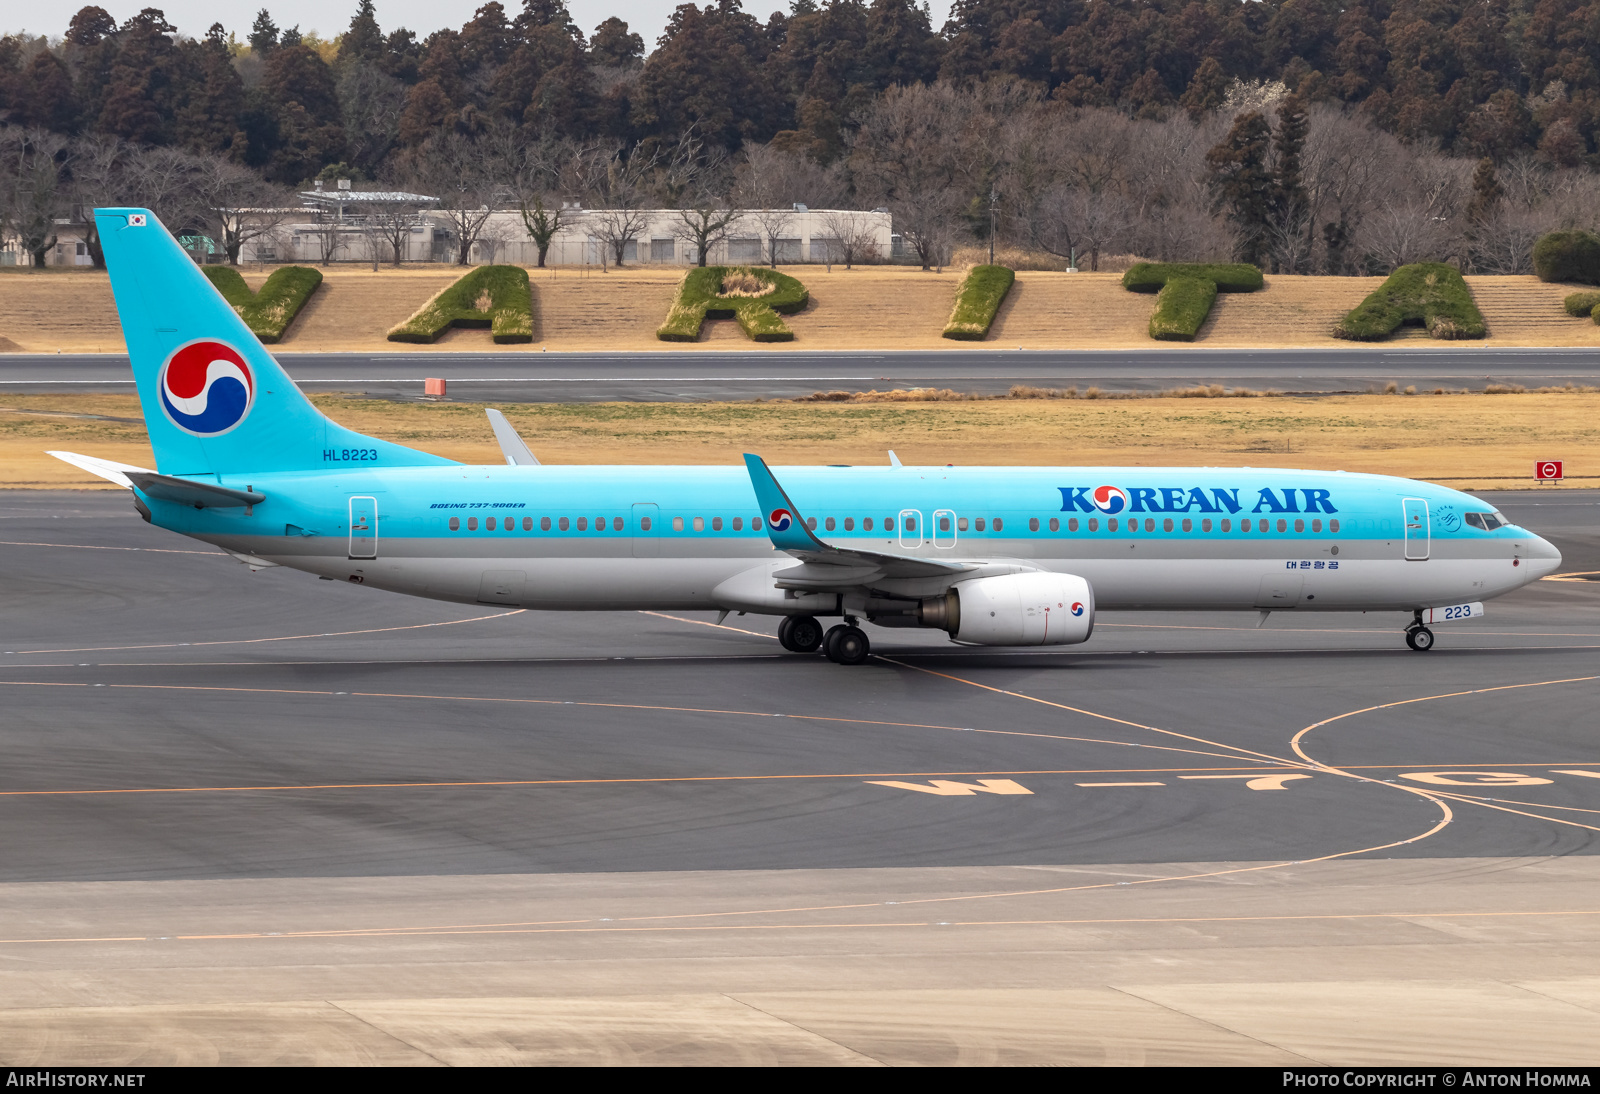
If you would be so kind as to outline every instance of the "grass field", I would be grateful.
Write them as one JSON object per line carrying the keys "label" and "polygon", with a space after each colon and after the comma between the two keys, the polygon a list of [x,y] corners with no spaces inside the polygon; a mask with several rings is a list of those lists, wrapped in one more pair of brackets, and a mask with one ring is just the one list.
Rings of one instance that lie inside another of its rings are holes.
{"label": "grass field", "polygon": [[[962,271],[934,273],[899,267],[835,268],[796,266],[783,268],[806,285],[811,298],[803,312],[786,318],[795,341],[762,346],[762,353],[824,349],[1157,348],[1148,333],[1152,300],[1124,290],[1118,273],[1021,272],[985,340],[960,344],[941,337]],[[705,323],[698,342],[674,345],[657,340],[683,269],[645,267],[600,273],[571,268],[532,270],[534,341],[516,352],[607,350],[680,352],[685,348],[746,351],[755,348],[731,319]],[[385,332],[462,274],[459,267],[428,265],[373,271],[357,264],[327,267],[323,284],[282,338],[282,351],[378,351],[386,354],[496,349],[486,331],[450,330],[431,345],[403,346],[386,341]],[[106,275],[96,270],[50,269],[33,272],[0,270],[0,352],[122,352],[123,342]],[[1216,349],[1267,346],[1349,347],[1332,336],[1333,325],[1382,283],[1382,278],[1269,276],[1261,292],[1219,296],[1193,344]],[[1566,315],[1562,299],[1580,286],[1544,284],[1533,277],[1472,276],[1466,279],[1490,327],[1486,346],[1600,346],[1600,325]],[[268,271],[246,268],[241,271],[253,291],[265,282]],[[1422,331],[1406,329],[1396,337],[1434,345]]]}
{"label": "grass field", "polygon": [[[1506,488],[1528,485],[1535,459],[1563,459],[1577,486],[1600,482],[1600,393],[1532,393],[1499,395],[1362,395],[1319,398],[1066,400],[1009,399],[930,403],[714,403],[509,404],[501,407],[544,463],[735,464],[744,451],[757,451],[771,462],[884,464],[892,447],[906,464],[1009,465],[1172,465],[1300,467],[1395,474],[1466,488]],[[44,454],[45,449],[62,448],[147,467],[154,466],[134,396],[13,396],[0,400],[0,487],[91,487],[108,485]],[[481,404],[404,403],[322,394],[313,400],[334,419],[357,430],[468,462],[502,463]]]}

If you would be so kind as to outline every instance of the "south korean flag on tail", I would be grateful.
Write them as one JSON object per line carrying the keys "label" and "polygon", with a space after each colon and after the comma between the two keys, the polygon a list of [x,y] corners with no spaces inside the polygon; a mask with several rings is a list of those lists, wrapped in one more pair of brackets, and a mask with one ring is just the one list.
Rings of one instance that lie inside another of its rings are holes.
{"label": "south korean flag on tail", "polygon": [[146,214],[138,213],[140,214],[130,214],[128,218],[128,227],[141,227],[146,226],[147,219]]}

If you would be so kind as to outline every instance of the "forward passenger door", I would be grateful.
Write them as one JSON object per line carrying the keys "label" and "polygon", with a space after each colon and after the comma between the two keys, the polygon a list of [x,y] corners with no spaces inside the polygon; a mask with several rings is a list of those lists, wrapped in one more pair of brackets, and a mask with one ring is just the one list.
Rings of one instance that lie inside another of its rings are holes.
{"label": "forward passenger door", "polygon": [[1425,499],[1403,498],[1403,515],[1405,560],[1427,560],[1430,556],[1431,524],[1428,503]]}

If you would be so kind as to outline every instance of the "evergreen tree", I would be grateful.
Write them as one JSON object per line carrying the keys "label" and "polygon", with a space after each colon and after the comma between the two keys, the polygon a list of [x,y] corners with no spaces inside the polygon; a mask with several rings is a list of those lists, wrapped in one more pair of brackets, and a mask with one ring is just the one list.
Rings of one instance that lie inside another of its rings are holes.
{"label": "evergreen tree", "polygon": [[1261,113],[1252,111],[1236,118],[1226,138],[1207,153],[1206,161],[1219,208],[1234,225],[1236,234],[1235,256],[1238,261],[1261,265],[1266,247],[1268,228],[1277,186],[1268,165],[1268,156],[1272,133],[1266,119]]}
{"label": "evergreen tree", "polygon": [[117,54],[109,75],[104,102],[97,121],[100,131],[138,143],[165,144],[171,136],[176,60],[172,42],[168,35],[176,31],[157,10],[147,8],[124,24],[117,36]]}
{"label": "evergreen tree", "polygon": [[252,51],[258,56],[265,57],[279,46],[279,31],[267,9],[263,8],[258,12],[248,39]]}
{"label": "evergreen tree", "polygon": [[352,18],[348,29],[340,40],[337,58],[340,62],[355,60],[367,63],[378,63],[383,60],[385,52],[385,41],[376,18],[374,0],[359,0],[357,12]]}
{"label": "evergreen tree", "polygon": [[1476,230],[1489,221],[1504,198],[1504,190],[1498,181],[1494,161],[1487,156],[1479,161],[1472,178],[1473,195],[1466,209],[1466,219]]}
{"label": "evergreen tree", "polygon": [[644,51],[644,42],[639,34],[630,32],[627,22],[615,17],[609,17],[597,27],[590,44],[590,55],[596,64],[611,66],[626,66],[642,60]]}

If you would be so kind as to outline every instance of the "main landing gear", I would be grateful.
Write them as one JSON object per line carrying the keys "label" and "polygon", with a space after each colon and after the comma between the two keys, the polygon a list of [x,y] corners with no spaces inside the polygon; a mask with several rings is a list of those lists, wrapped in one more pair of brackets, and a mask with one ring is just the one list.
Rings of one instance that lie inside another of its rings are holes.
{"label": "main landing gear", "polygon": [[815,618],[808,616],[792,616],[783,618],[779,625],[777,637],[784,649],[798,653],[812,653],[821,648],[829,660],[839,664],[854,665],[864,663],[870,655],[870,643],[867,636],[853,621],[833,626],[825,634],[821,625]]}
{"label": "main landing gear", "polygon": [[804,653],[814,652],[824,644],[824,634],[822,626],[816,619],[808,616],[789,616],[783,618],[778,627],[777,637],[783,647],[791,652]]}
{"label": "main landing gear", "polygon": [[829,660],[842,665],[858,665],[864,663],[870,655],[870,643],[866,634],[858,627],[850,623],[836,625],[828,630],[824,643],[824,651]]}
{"label": "main landing gear", "polygon": [[1407,629],[1405,633],[1405,640],[1410,649],[1419,652],[1426,652],[1433,648],[1435,640],[1433,632],[1422,623],[1421,612],[1417,611],[1413,622]]}

